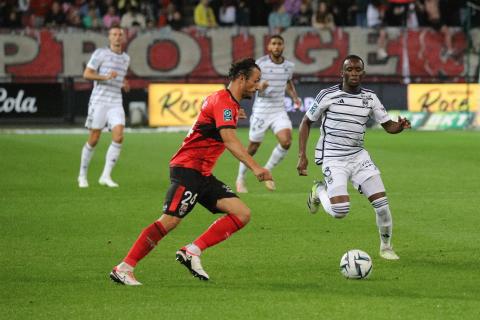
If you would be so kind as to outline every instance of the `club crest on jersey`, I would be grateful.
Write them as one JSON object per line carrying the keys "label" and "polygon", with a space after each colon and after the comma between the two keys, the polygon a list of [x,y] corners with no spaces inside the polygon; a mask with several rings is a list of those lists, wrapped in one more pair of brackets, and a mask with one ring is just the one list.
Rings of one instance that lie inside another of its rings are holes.
{"label": "club crest on jersey", "polygon": [[368,108],[368,104],[369,96],[368,96],[364,94],[361,95],[362,99],[362,103],[364,108]]}
{"label": "club crest on jersey", "polygon": [[233,119],[232,112],[230,109],[224,109],[223,112],[223,120],[226,121],[231,121]]}

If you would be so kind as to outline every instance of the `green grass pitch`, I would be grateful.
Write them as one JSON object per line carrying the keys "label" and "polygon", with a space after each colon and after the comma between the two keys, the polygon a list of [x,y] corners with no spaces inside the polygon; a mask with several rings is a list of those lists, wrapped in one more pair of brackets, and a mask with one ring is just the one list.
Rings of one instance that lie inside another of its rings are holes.
{"label": "green grass pitch", "polygon": [[[186,133],[127,133],[121,157],[113,175],[120,185],[118,189],[101,188],[96,182],[102,169],[109,136],[104,135],[94,155],[89,173],[90,188],[81,191],[76,184],[80,152],[87,135],[0,135],[0,319],[480,319],[480,196],[480,132],[408,132],[395,136],[376,130],[367,132],[366,147],[382,172],[394,220],[394,246],[401,259],[393,262],[382,260],[378,254],[379,241],[373,210],[366,200],[351,188],[351,212],[347,218],[338,221],[322,213],[312,215],[306,212],[306,197],[314,177],[319,177],[319,170],[310,158],[309,177],[299,177],[296,172],[297,131],[290,154],[273,172],[279,190],[271,194],[249,174],[247,182],[251,193],[240,196],[252,209],[252,221],[246,228],[204,253],[202,261],[212,280],[204,283],[192,277],[175,259],[175,250],[197,237],[216,218],[198,205],[180,226],[160,242],[155,251],[139,264],[135,275],[145,285],[134,288],[114,284],[107,278],[111,268],[122,259],[141,230],[160,215],[165,192],[168,185],[168,160],[177,149]],[[344,279],[339,271],[339,260],[344,252],[354,248],[362,249],[372,256],[374,267],[370,279],[358,281]],[[215,175],[233,187],[238,164],[227,151],[215,168]],[[263,165],[276,142],[270,133],[256,157]],[[310,155],[319,134],[316,128],[310,135]],[[238,134],[245,143],[248,132],[243,128]]]}

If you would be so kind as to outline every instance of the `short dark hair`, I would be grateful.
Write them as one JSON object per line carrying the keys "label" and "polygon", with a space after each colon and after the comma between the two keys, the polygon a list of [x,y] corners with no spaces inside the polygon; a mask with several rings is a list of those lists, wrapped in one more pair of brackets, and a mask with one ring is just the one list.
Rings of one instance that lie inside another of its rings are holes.
{"label": "short dark hair", "polygon": [[248,79],[251,74],[252,69],[257,68],[260,72],[260,67],[258,66],[253,58],[247,58],[240,60],[233,63],[232,64],[230,68],[228,76],[230,80],[234,80],[240,76],[243,75]]}
{"label": "short dark hair", "polygon": [[118,29],[123,30],[123,27],[119,26],[121,25],[117,23],[112,23],[112,25],[108,28],[108,32],[109,34],[111,30],[114,29]]}
{"label": "short dark hair", "polygon": [[365,67],[365,64],[362,58],[357,55],[352,54],[347,56],[346,56],[343,61],[342,64],[342,68],[343,70],[343,66],[345,62],[345,61],[353,59],[354,60],[358,60],[362,62],[363,67]]}
{"label": "short dark hair", "polygon": [[273,39],[278,39],[282,41],[283,43],[285,42],[283,37],[282,36],[278,34],[275,34],[271,36],[269,40],[270,41]]}

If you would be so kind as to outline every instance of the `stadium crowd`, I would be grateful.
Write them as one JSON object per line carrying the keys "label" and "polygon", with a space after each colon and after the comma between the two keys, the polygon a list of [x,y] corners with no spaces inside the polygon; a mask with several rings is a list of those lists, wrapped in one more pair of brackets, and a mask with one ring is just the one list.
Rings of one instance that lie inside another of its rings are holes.
{"label": "stadium crowd", "polygon": [[308,26],[320,29],[333,29],[337,26],[359,26],[363,27],[406,26],[410,27],[429,26],[439,30],[444,26],[461,26],[465,17],[466,0],[301,0],[119,0],[1,0],[0,5],[0,28],[49,27],[74,27],[86,29],[95,29],[108,28],[113,24],[119,24],[124,27],[157,28],[169,26],[175,30],[194,25],[201,27],[234,26],[269,26],[274,34],[291,26]]}
{"label": "stadium crowd", "polygon": [[[377,59],[386,59],[388,55],[386,50],[387,34],[385,27],[405,27],[409,28],[430,27],[442,34],[444,41],[442,56],[447,59],[455,54],[450,27],[466,26],[468,0],[244,0],[99,0],[0,0],[0,29],[43,28],[77,28],[89,30],[107,29],[113,25],[119,25],[126,28],[151,29],[167,27],[176,30],[193,27],[203,33],[211,28],[226,26],[236,26],[243,28],[250,26],[268,26],[272,34],[278,34],[293,26],[309,27],[313,30],[329,30],[334,31],[337,26],[353,26],[373,28],[378,31],[377,50]],[[480,25],[479,12],[473,11],[474,16],[470,20],[471,26]]]}

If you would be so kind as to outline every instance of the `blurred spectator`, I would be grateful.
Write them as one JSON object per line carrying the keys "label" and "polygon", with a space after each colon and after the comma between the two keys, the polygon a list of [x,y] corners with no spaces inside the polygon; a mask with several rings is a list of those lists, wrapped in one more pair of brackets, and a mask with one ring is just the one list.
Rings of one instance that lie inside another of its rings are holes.
{"label": "blurred spectator", "polygon": [[155,23],[156,17],[156,10],[157,12],[156,6],[154,2],[149,0],[141,0],[139,4],[139,11],[142,13],[146,20]]}
{"label": "blurred spectator", "polygon": [[118,0],[117,5],[117,7],[120,13],[123,14],[127,12],[129,8],[136,8],[140,5],[139,4],[137,0]]}
{"label": "blurred spectator", "polygon": [[312,25],[314,28],[321,29],[328,29],[333,31],[335,28],[335,23],[333,15],[330,11],[328,6],[326,2],[325,1],[321,1],[318,3],[318,7],[316,11],[312,17]]}
{"label": "blurred spectator", "polygon": [[337,0],[329,2],[331,5],[330,10],[333,14],[334,20],[335,25],[340,26],[351,26],[355,25],[355,21],[356,17],[355,18],[354,4],[355,0]]}
{"label": "blurred spectator", "polygon": [[86,16],[84,16],[82,20],[84,28],[89,29],[100,29],[102,26],[102,21],[100,17],[98,11],[99,13],[98,8],[90,6]]}
{"label": "blurred spectator", "polygon": [[81,17],[83,18],[89,15],[90,14],[89,11],[93,9],[95,12],[95,16],[99,18],[97,19],[100,19],[101,15],[99,8],[98,8],[95,0],[90,0],[88,1],[83,3],[80,7],[79,12]]}
{"label": "blurred spectator", "polygon": [[292,17],[295,17],[300,11],[300,7],[303,1],[301,0],[284,0],[285,11]]}
{"label": "blurred spectator", "polygon": [[[447,26],[461,26],[461,12],[462,8],[466,5],[466,0],[444,0],[440,2],[440,13],[444,21]],[[477,5],[480,5],[480,1],[477,0]],[[472,11],[478,11],[477,9]]]}
{"label": "blurred spectator", "polygon": [[133,7],[129,4],[127,4],[126,11],[126,13],[121,17],[120,26],[124,28],[128,28],[135,27],[145,28],[146,26],[146,20],[144,16],[135,8]]}
{"label": "blurred spectator", "polygon": [[268,18],[268,22],[271,34],[279,34],[291,26],[291,18],[289,14],[285,11],[285,8],[283,4],[281,4],[277,6],[276,10],[272,11],[269,16]]}
{"label": "blurred spectator", "polygon": [[235,24],[236,20],[236,8],[233,0],[223,0],[222,3],[221,7],[219,9],[219,24],[222,26],[232,26]]}
{"label": "blurred spectator", "polygon": [[311,8],[310,3],[302,3],[300,7],[300,11],[299,12],[293,19],[293,25],[298,26],[312,26],[312,17],[313,13]]}
{"label": "blurred spectator", "polygon": [[13,29],[23,28],[23,24],[22,23],[20,14],[14,6],[7,6],[5,9],[5,14],[2,26],[6,28]]}
{"label": "blurred spectator", "polygon": [[161,8],[160,11],[157,24],[158,27],[163,27],[169,25],[172,29],[176,30],[180,30],[183,26],[183,21],[181,13],[179,11],[173,3],[171,3],[165,8]]}
{"label": "blurred spectator", "polygon": [[272,11],[272,5],[269,0],[250,0],[246,2],[250,8],[250,25],[255,26],[264,26],[268,25],[268,19],[269,15]]}
{"label": "blurred spectator", "polygon": [[31,14],[31,18],[32,26],[38,28],[43,26],[45,21],[45,17],[46,15],[49,11],[52,4],[53,0],[30,0],[29,9],[29,10]]}
{"label": "blurred spectator", "polygon": [[156,28],[156,22],[155,20],[147,19],[146,20],[146,29],[152,29]]}
{"label": "blurred spectator", "polygon": [[418,20],[416,16],[415,9],[415,0],[389,0],[388,7],[386,11],[384,20],[386,25],[391,26],[404,26],[410,28],[414,28],[418,27]]}
{"label": "blurred spectator", "polygon": [[[29,10],[30,0],[18,0],[18,10],[21,12],[27,12]],[[6,2],[2,1],[0,3],[4,3]]]}
{"label": "blurred spectator", "polygon": [[423,24],[426,26],[432,27],[433,29],[442,33],[444,37],[444,43],[445,49],[442,53],[442,58],[447,58],[451,57],[454,53],[452,42],[452,36],[448,27],[445,23],[441,14],[439,4],[439,0],[423,0],[419,2],[419,10],[423,15]]}
{"label": "blurred spectator", "polygon": [[180,12],[173,3],[170,3],[167,8],[168,15],[167,17],[167,21],[171,28],[175,30],[180,30],[183,26],[183,20],[182,16]]}
{"label": "blurred spectator", "polygon": [[247,2],[244,0],[239,0],[238,5],[238,7],[236,11],[236,24],[240,26],[249,26],[250,24],[250,9]]}
{"label": "blurred spectator", "polygon": [[366,15],[368,5],[370,1],[368,0],[355,0],[354,7],[353,5],[352,10],[355,14],[355,25],[361,27],[367,27],[367,13]]}
{"label": "blurred spectator", "polygon": [[54,1],[50,9],[45,18],[45,26],[50,27],[55,27],[62,26],[66,24],[66,17],[59,1]]}
{"label": "blurred spectator", "polygon": [[114,0],[100,0],[102,1],[97,1],[97,6],[99,10],[100,16],[103,17],[106,15],[110,6],[114,6],[116,9],[116,4]]}
{"label": "blurred spectator", "polygon": [[200,1],[194,10],[194,20],[195,24],[197,27],[206,28],[216,27],[218,25],[217,24],[213,9],[209,6],[209,0],[200,0]]}
{"label": "blurred spectator", "polygon": [[77,8],[73,6],[70,6],[67,12],[67,25],[71,27],[78,28],[83,28],[83,24],[81,19],[80,16],[79,12]]}
{"label": "blurred spectator", "polygon": [[387,38],[387,34],[384,28],[384,24],[383,20],[386,8],[383,4],[381,0],[371,0],[367,8],[367,26],[370,28],[376,28],[379,34],[377,41],[377,58],[384,61],[388,56],[386,49]]}
{"label": "blurred spectator", "polygon": [[112,4],[111,6],[109,6],[107,11],[106,13],[103,17],[103,24],[105,28],[109,29],[111,26],[116,25],[120,25],[120,16],[117,14],[116,9]]}

